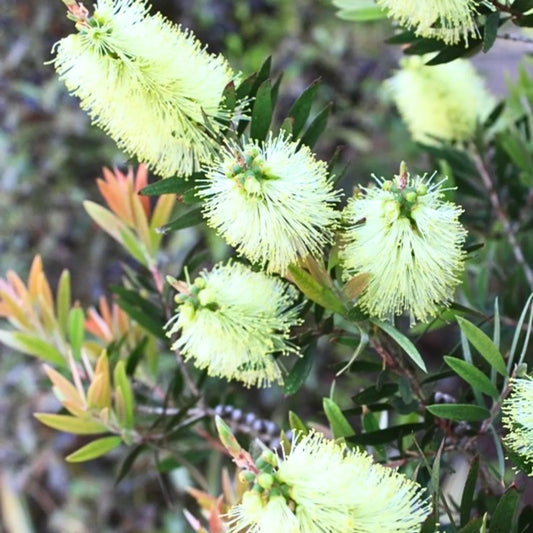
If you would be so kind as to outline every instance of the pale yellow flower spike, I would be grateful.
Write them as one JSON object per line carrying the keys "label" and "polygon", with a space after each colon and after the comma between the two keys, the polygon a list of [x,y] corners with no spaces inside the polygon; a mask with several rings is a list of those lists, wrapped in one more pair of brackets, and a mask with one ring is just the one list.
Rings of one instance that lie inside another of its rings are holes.
{"label": "pale yellow flower spike", "polygon": [[175,175],[186,176],[199,169],[201,164],[211,160],[217,147],[214,137],[219,128],[216,118],[227,118],[221,106],[224,88],[235,76],[223,57],[208,54],[193,34],[174,25],[159,15],[150,16],[145,0],[98,0],[93,15],[83,14],[69,15],[77,21],[78,32],[57,42],[54,66],[70,92],[80,98],[82,108],[87,110],[93,121],[107,133],[127,152],[135,155],[163,177]]}
{"label": "pale yellow flower spike", "polygon": [[401,68],[385,84],[394,101],[414,140],[428,144],[434,144],[438,142],[434,137],[447,141],[465,142],[471,140],[474,136],[477,124],[487,118],[494,106],[494,98],[487,92],[482,79],[468,60],[459,59],[449,63],[432,66],[424,65],[429,56],[404,58],[401,62]]}
{"label": "pale yellow flower spike", "polygon": [[174,284],[181,293],[175,298],[178,304],[177,315],[167,324],[168,336],[180,333],[171,348],[181,350],[186,360],[191,359],[198,368],[207,370],[208,375],[241,381],[245,386],[263,387],[283,382],[283,374],[278,362],[274,357],[275,353],[300,355],[299,349],[289,342],[289,329],[300,323],[298,316],[299,307],[294,305],[298,293],[292,286],[277,278],[271,277],[261,272],[255,272],[240,263],[230,263],[226,265],[219,264],[210,271],[205,271],[189,286],[181,282]]}
{"label": "pale yellow flower spike", "polygon": [[529,376],[522,378],[517,378],[512,381],[511,394],[505,401],[502,408],[503,415],[502,422],[508,432],[504,439],[507,446],[516,453],[520,455],[528,464],[530,470],[526,473],[533,477],[533,379]]}
{"label": "pale yellow flower spike", "polygon": [[377,186],[366,188],[349,200],[344,212],[345,219],[348,226],[344,237],[345,245],[339,253],[346,270],[346,277],[363,273],[370,273],[370,282],[356,303],[372,316],[385,319],[406,311],[411,315],[411,321],[426,321],[437,314],[441,306],[449,304],[453,297],[455,287],[459,284],[464,266],[465,252],[461,249],[467,233],[458,219],[463,209],[450,202],[443,201],[441,183],[434,183],[425,176],[410,177],[403,163],[401,173],[391,181],[375,178]]}
{"label": "pale yellow flower spike", "polygon": [[244,471],[242,477],[252,483],[252,488],[244,494],[242,502],[229,510],[229,532],[270,533],[280,530],[275,526],[283,524],[283,533],[414,533],[420,531],[420,527],[430,512],[430,506],[419,485],[392,469],[376,464],[366,452],[354,451],[315,432],[295,437],[289,454],[279,457],[267,450],[256,463],[258,472]]}
{"label": "pale yellow flower spike", "polygon": [[201,186],[198,194],[206,200],[204,214],[208,222],[225,240],[250,261],[258,264],[270,272],[285,274],[289,265],[308,255],[319,256],[325,244],[331,242],[340,214],[334,207],[341,194],[335,191],[328,176],[327,163],[318,160],[308,147],[299,145],[282,134],[276,137],[271,134],[263,144],[252,140],[243,145],[231,144],[226,147],[221,161],[209,168],[206,181]]}
{"label": "pale yellow flower spike", "polygon": [[479,0],[375,0],[379,5],[386,9],[389,16],[395,19],[402,25],[412,29],[419,35],[425,37],[434,37],[442,40],[448,44],[455,44],[462,40],[468,41],[469,37],[479,35],[475,22],[476,8],[479,4]]}

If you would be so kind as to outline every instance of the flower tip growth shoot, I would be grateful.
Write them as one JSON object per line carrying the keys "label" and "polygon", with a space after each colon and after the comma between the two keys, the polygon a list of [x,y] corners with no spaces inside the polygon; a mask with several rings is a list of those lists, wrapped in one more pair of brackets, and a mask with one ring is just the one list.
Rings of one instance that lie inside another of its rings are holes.
{"label": "flower tip growth shoot", "polygon": [[479,35],[475,21],[476,11],[479,0],[376,0],[378,4],[387,10],[388,15],[398,21],[401,25],[414,30],[416,34],[425,37],[432,37],[442,40],[448,44],[455,44],[463,40],[467,43],[469,37]]}
{"label": "flower tip growth shoot", "polygon": [[331,241],[339,215],[333,206],[340,199],[328,177],[327,163],[317,160],[308,147],[299,145],[282,134],[276,137],[271,134],[264,143],[250,141],[243,144],[228,144],[219,163],[210,166],[206,180],[198,194],[206,200],[204,214],[208,222],[228,243],[249,260],[262,266],[269,272],[285,273],[289,265],[308,255],[316,256],[321,253],[324,245]]}
{"label": "flower tip growth shoot", "polygon": [[282,383],[282,371],[273,354],[299,354],[298,349],[288,341],[290,328],[299,323],[298,308],[294,306],[297,291],[283,281],[260,272],[255,272],[240,263],[230,263],[226,265],[217,265],[211,272],[204,271],[191,283],[172,281],[173,287],[179,291],[176,297],[177,315],[168,323],[168,337],[179,332],[179,338],[172,344],[172,349],[180,349],[186,360],[191,359],[198,368],[207,370],[208,375],[241,381],[246,386],[269,386],[274,382]]}
{"label": "flower tip growth shoot", "polygon": [[509,433],[505,437],[504,441],[508,447],[526,461],[531,469],[527,475],[533,475],[533,438],[533,379],[527,375],[527,377],[514,379],[512,383],[510,396],[506,399],[502,407],[503,416],[502,423]]}
{"label": "flower tip growth shoot", "polygon": [[401,67],[386,83],[386,88],[394,101],[414,140],[422,143],[433,144],[438,142],[436,138],[446,141],[465,142],[473,138],[478,124],[488,116],[494,107],[494,100],[485,87],[482,79],[468,60],[458,59],[449,63],[431,66],[425,64],[429,56],[404,58],[401,62]]}
{"label": "flower tip growth shoot", "polygon": [[71,93],[80,98],[82,108],[87,110],[94,122],[113,138],[127,152],[135,155],[164,177],[174,175],[189,175],[213,157],[218,145],[217,136],[221,129],[218,119],[226,119],[228,114],[223,107],[223,90],[235,76],[224,58],[208,53],[192,33],[183,30],[163,18],[160,14],[150,16],[145,0],[98,0],[92,15],[79,3],[68,1],[69,17],[75,21],[78,32],[58,41],[56,48],[55,68]]}
{"label": "flower tip growth shoot", "polygon": [[367,453],[350,450],[343,446],[325,438],[320,433],[312,432],[307,435],[299,435],[293,440],[291,452],[281,457],[268,450],[263,453],[252,468],[241,471],[241,479],[250,484],[249,490],[244,493],[241,503],[231,508],[229,512],[229,533],[244,531],[256,533],[272,533],[272,524],[283,524],[286,532],[295,533],[348,532],[373,533],[377,531],[416,532],[430,511],[429,504],[423,496],[419,485],[393,470],[374,463]]}
{"label": "flower tip growth shoot", "polygon": [[450,202],[443,201],[442,181],[436,184],[425,176],[410,177],[406,165],[402,163],[399,174],[391,180],[376,179],[377,186],[366,188],[349,200],[344,212],[347,228],[345,236],[345,244],[340,253],[347,275],[370,274],[370,279],[357,303],[373,317],[388,318],[406,311],[410,313],[412,321],[426,321],[437,313],[440,307],[450,302],[464,266],[464,254],[462,247],[467,233],[457,218],[463,212],[460,207]]}

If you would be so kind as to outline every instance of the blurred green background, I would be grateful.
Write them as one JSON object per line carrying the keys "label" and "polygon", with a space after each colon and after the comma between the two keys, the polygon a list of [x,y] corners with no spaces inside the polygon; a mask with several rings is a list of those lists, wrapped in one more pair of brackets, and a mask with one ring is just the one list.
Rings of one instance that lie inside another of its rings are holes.
{"label": "blurred green background", "polygon": [[[0,277],[11,268],[25,279],[32,257],[39,252],[53,286],[63,268],[71,270],[75,295],[86,306],[95,302],[109,284],[120,280],[122,253],[114,242],[94,227],[80,205],[83,199],[99,200],[94,181],[103,166],[127,165],[125,157],[101,131],[91,126],[88,118],[58,80],[50,62],[54,43],[73,29],[60,0],[3,0],[0,15],[0,167]],[[158,0],[152,7],[192,30],[213,52],[224,52],[235,69],[246,75],[257,69],[266,57],[272,54],[274,74],[284,73],[280,96],[280,109],[286,111],[304,88],[317,78],[322,79],[316,110],[331,101],[335,108],[327,130],[316,149],[320,157],[328,159],[339,144],[343,147],[342,162],[350,166],[343,183],[348,194],[354,183],[367,181],[371,173],[384,176],[396,171],[400,160],[405,159],[414,170],[431,171],[428,158],[418,151],[380,87],[395,67],[400,49],[383,44],[390,32],[388,24],[355,25],[335,18],[335,10],[328,1],[285,0]],[[93,532],[187,532],[182,516],[183,488],[189,483],[185,471],[178,469],[163,477],[155,473],[148,458],[139,462],[131,474],[116,487],[113,480],[114,456],[84,465],[67,465],[62,458],[74,445],[74,437],[49,430],[35,421],[31,415],[54,403],[37,362],[0,347],[0,494],[4,515],[0,521],[0,530],[9,533],[44,532],[78,533]],[[505,42],[477,62],[490,77],[489,86],[500,95],[504,94],[503,65],[512,73],[522,54],[521,45]],[[273,391],[251,399],[266,416],[273,414],[279,395]],[[304,416],[316,411],[301,398],[292,407]],[[18,524],[16,532],[7,524]]]}

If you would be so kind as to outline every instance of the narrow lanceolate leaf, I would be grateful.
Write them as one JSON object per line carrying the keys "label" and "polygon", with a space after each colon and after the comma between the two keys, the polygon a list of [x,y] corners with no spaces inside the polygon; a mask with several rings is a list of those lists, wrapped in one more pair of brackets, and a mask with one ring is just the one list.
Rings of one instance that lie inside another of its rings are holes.
{"label": "narrow lanceolate leaf", "polygon": [[14,349],[30,355],[33,355],[45,361],[61,367],[68,367],[67,362],[61,353],[52,345],[38,337],[22,332],[4,331],[0,331],[0,342]]}
{"label": "narrow lanceolate leaf", "polygon": [[114,374],[114,384],[118,394],[120,390],[122,401],[123,410],[121,413],[122,417],[121,421],[126,428],[129,429],[133,428],[134,416],[133,395],[130,382],[127,377],[124,361],[119,361],[115,367]]}
{"label": "narrow lanceolate leaf", "polygon": [[82,435],[105,433],[108,429],[100,423],[89,419],[85,419],[68,415],[40,413],[35,413],[34,416],[42,423],[54,429],[65,432]]}
{"label": "narrow lanceolate leaf", "polygon": [[508,489],[498,503],[490,521],[490,532],[502,532],[513,531],[512,527],[514,520],[514,518],[520,498],[520,495],[515,487]]}
{"label": "narrow lanceolate leaf", "polygon": [[265,139],[268,132],[272,116],[272,99],[271,92],[272,88],[268,79],[259,87],[254,104],[251,120],[250,132],[250,136],[252,140],[262,141]]}
{"label": "narrow lanceolate leaf", "polygon": [[464,360],[448,356],[445,356],[444,359],[447,365],[459,375],[463,379],[475,389],[496,399],[499,395],[498,389],[496,387],[491,381],[483,372]]}
{"label": "narrow lanceolate leaf", "polygon": [[359,273],[351,278],[345,285],[343,289],[343,292],[347,299],[353,300],[359,296],[364,290],[367,286],[370,280],[370,274],[366,273]]}
{"label": "narrow lanceolate leaf", "polygon": [[427,410],[436,417],[458,421],[479,421],[484,420],[490,417],[490,413],[488,409],[480,406],[467,404],[435,404],[427,406]]}
{"label": "narrow lanceolate leaf", "polygon": [[474,496],[479,468],[479,456],[476,456],[472,462],[464,487],[460,507],[460,514],[461,526],[466,526],[469,520],[474,500]]}
{"label": "narrow lanceolate leaf", "polygon": [[68,325],[68,318],[71,305],[71,297],[70,274],[68,270],[63,270],[58,285],[56,303],[56,309],[58,324],[63,335],[66,336]]}
{"label": "narrow lanceolate leaf", "polygon": [[319,284],[309,273],[293,264],[288,266],[288,269],[294,282],[298,287],[308,298],[317,303],[326,309],[344,316],[346,313],[346,308],[334,292],[330,289]]}
{"label": "narrow lanceolate leaf", "polygon": [[94,459],[107,453],[117,447],[121,444],[121,438],[117,436],[111,436],[109,437],[104,437],[91,442],[66,457],[66,461],[71,462],[82,462]]}
{"label": "narrow lanceolate leaf", "polygon": [[482,48],[485,53],[489,51],[495,43],[499,26],[500,17],[500,13],[496,11],[487,15],[484,27],[483,42]]}
{"label": "narrow lanceolate leaf", "polygon": [[323,398],[323,408],[331,428],[334,439],[352,436],[356,433],[355,432],[336,403],[329,398]]}
{"label": "narrow lanceolate leaf", "polygon": [[168,177],[168,178],[155,182],[143,188],[139,193],[144,196],[158,196],[166,194],[182,194],[194,186],[194,181],[182,178],[183,177]]}
{"label": "narrow lanceolate leaf", "polygon": [[287,116],[293,120],[292,127],[292,134],[296,138],[304,126],[309,116],[311,109],[314,97],[321,81],[315,80],[312,84],[307,87],[303,93],[299,96],[290,109]]}
{"label": "narrow lanceolate leaf", "polygon": [[85,399],[71,382],[50,366],[44,364],[44,369],[48,377],[52,383],[54,392],[59,401],[64,404],[66,402],[75,407],[76,410],[83,412],[86,408]]}
{"label": "narrow lanceolate leaf", "polygon": [[84,338],[85,329],[84,328],[85,318],[83,310],[79,307],[75,307],[70,312],[68,316],[68,336],[74,358],[79,361],[81,354],[81,350]]}
{"label": "narrow lanceolate leaf", "polygon": [[291,395],[297,392],[305,382],[313,365],[316,352],[314,344],[306,349],[303,356],[295,364],[285,380],[284,391],[286,395]]}
{"label": "narrow lanceolate leaf", "polygon": [[293,431],[295,433],[300,433],[304,435],[307,435],[309,431],[305,424],[293,411],[289,411],[289,426]]}
{"label": "narrow lanceolate leaf", "polygon": [[109,364],[107,356],[104,351],[99,358],[96,367],[93,379],[87,393],[88,405],[96,407],[100,410],[109,407],[111,402],[111,392],[109,376]]}
{"label": "narrow lanceolate leaf", "polygon": [[202,207],[197,207],[199,208],[194,208],[165,225],[158,228],[157,231],[163,234],[173,231],[175,231],[200,224],[203,220],[202,211]]}
{"label": "narrow lanceolate leaf", "polygon": [[147,266],[146,251],[139,240],[127,225],[118,217],[105,208],[94,202],[84,200],[83,205],[86,211],[93,221],[106,232],[114,238],[118,242],[127,249],[128,252],[140,263]]}
{"label": "narrow lanceolate leaf", "polygon": [[404,335],[389,324],[375,319],[371,319],[371,322],[377,326],[395,340],[398,344],[407,354],[415,364],[425,372],[427,373],[427,369],[422,357],[413,343]]}
{"label": "narrow lanceolate leaf", "polygon": [[309,146],[312,149],[314,145],[327,126],[328,117],[331,110],[331,104],[329,104],[323,108],[313,120],[309,126],[303,134],[301,138],[300,144]]}
{"label": "narrow lanceolate leaf", "polygon": [[503,376],[507,376],[507,369],[503,358],[501,354],[490,338],[482,331],[466,319],[460,317],[456,317],[458,323],[462,331],[470,342],[487,362],[499,373]]}

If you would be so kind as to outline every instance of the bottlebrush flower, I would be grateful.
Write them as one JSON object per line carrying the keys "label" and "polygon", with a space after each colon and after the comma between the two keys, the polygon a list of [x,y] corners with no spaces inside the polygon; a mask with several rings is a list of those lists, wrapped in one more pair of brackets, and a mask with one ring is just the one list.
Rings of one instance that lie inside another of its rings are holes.
{"label": "bottlebrush flower", "polygon": [[209,375],[238,380],[249,386],[268,386],[273,382],[282,383],[282,371],[274,357],[275,353],[287,354],[298,353],[298,348],[288,341],[290,328],[300,322],[297,316],[299,308],[294,306],[297,293],[296,289],[279,279],[268,276],[261,272],[255,272],[240,263],[230,263],[225,265],[218,264],[211,272],[203,271],[193,283],[188,285],[182,282],[175,282],[174,286],[181,292],[176,298],[178,305],[177,315],[169,324],[168,336],[181,333],[171,349],[180,349],[186,360],[191,359],[198,368],[207,370]]}
{"label": "bottlebrush flower", "polygon": [[412,57],[402,60],[400,69],[385,83],[414,140],[430,144],[438,142],[434,137],[449,141],[467,141],[473,138],[478,122],[482,122],[490,113],[494,105],[494,100],[485,88],[482,79],[468,60],[459,59],[449,63],[432,66],[424,65],[427,57]]}
{"label": "bottlebrush flower", "polygon": [[450,202],[443,201],[442,181],[435,183],[424,176],[410,177],[403,163],[399,174],[389,181],[375,177],[378,186],[366,188],[349,200],[344,215],[348,226],[345,236],[345,245],[340,254],[348,275],[367,273],[371,275],[368,284],[357,303],[372,316],[385,318],[408,311],[412,320],[425,321],[436,314],[440,306],[448,304],[452,298],[455,286],[460,282],[460,276],[464,266],[464,254],[462,247],[467,233],[457,218],[463,212],[460,207]]}
{"label": "bottlebrush flower", "polygon": [[479,0],[376,0],[378,4],[387,10],[389,16],[395,19],[402,25],[414,30],[416,34],[425,37],[434,37],[442,40],[449,44],[455,44],[462,40],[468,41],[469,36],[476,36],[478,32],[474,18]]}
{"label": "bottlebrush flower", "polygon": [[267,450],[256,463],[257,468],[243,472],[243,477],[253,483],[252,489],[245,493],[241,503],[231,508],[229,512],[230,533],[245,531],[252,533],[271,533],[273,524],[283,524],[285,532],[296,533],[339,533],[412,532],[419,531],[422,523],[430,511],[429,503],[423,495],[420,486],[396,471],[374,463],[368,453],[353,450],[327,439],[319,433],[312,432],[304,436],[300,435],[293,441],[292,448],[288,455],[280,457]]}
{"label": "bottlebrush flower", "polygon": [[[511,394],[504,402],[502,409],[503,414],[502,421],[503,425],[509,432],[504,439],[504,441],[510,449],[521,456],[529,463],[533,463],[533,380],[530,376],[523,378],[518,378],[513,380],[511,390]],[[533,468],[528,474],[533,476]]]}
{"label": "bottlebrush flower", "polygon": [[321,253],[323,246],[331,241],[339,214],[333,207],[339,197],[328,177],[327,164],[317,160],[309,148],[291,141],[283,135],[275,137],[271,134],[264,143],[250,141],[241,146],[233,143],[226,147],[220,162],[211,166],[205,183],[201,186],[198,194],[206,200],[204,214],[209,225],[217,230],[220,235],[241,254],[254,263],[258,263],[269,272],[285,273],[289,264],[309,254],[316,256]]}
{"label": "bottlebrush flower", "polygon": [[75,4],[69,8],[79,31],[59,41],[56,46],[55,68],[71,93],[80,98],[82,108],[88,111],[94,123],[105,131],[127,152],[135,155],[162,176],[187,175],[198,169],[200,164],[210,160],[218,146],[215,135],[221,130],[216,119],[227,118],[223,108],[223,90],[235,75],[223,57],[209,54],[191,32],[182,30],[159,15],[150,16],[145,0],[98,0],[93,16],[89,16],[85,9]]}

